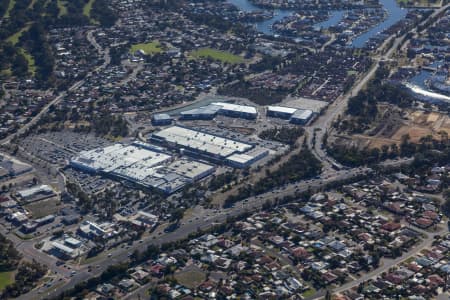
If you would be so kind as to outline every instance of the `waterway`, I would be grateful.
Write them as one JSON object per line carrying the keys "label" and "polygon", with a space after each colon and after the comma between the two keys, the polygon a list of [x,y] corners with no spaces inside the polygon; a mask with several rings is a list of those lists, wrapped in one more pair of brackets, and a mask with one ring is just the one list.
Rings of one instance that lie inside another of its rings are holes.
{"label": "waterway", "polygon": [[[399,7],[396,0],[380,0],[380,3],[387,12],[387,17],[385,20],[354,39],[351,45],[352,47],[359,48],[363,47],[366,42],[377,34],[388,28],[407,15],[407,10]],[[284,10],[276,9],[272,18],[259,22],[254,23],[256,30],[262,33],[271,35],[275,34],[272,29],[272,25],[276,22],[288,16],[290,16],[296,11],[292,10]],[[331,11],[329,20],[316,24],[316,27],[328,28],[328,27],[336,25],[340,22],[346,11]],[[228,0],[228,2],[235,5],[239,9],[243,11],[253,11],[264,10],[269,11],[266,9],[257,7],[248,0]]]}
{"label": "waterway", "polygon": [[351,45],[352,47],[359,48],[363,47],[368,40],[384,30],[395,24],[397,22],[405,17],[407,13],[407,9],[401,8],[398,4],[396,0],[380,0],[380,4],[383,6],[387,13],[387,17],[384,21],[373,27],[371,29],[360,35],[355,39],[353,41]]}
{"label": "waterway", "polygon": [[[426,82],[433,76],[433,72],[426,70],[422,70],[410,79],[404,85],[408,88],[414,93],[423,99],[431,101],[431,102],[438,101],[450,102],[450,98],[449,96],[432,91],[428,86]],[[439,67],[444,63],[441,61],[436,61],[429,67]]]}
{"label": "waterway", "polygon": [[[273,11],[274,13],[272,18],[262,21],[254,23],[256,30],[262,33],[270,35],[274,35],[275,34],[272,29],[272,25],[276,22],[286,17],[290,16],[295,12],[292,10],[285,10],[277,9]],[[254,5],[248,0],[228,0],[228,2],[236,6],[240,10],[245,12],[260,11],[270,11],[263,8],[259,8]]]}

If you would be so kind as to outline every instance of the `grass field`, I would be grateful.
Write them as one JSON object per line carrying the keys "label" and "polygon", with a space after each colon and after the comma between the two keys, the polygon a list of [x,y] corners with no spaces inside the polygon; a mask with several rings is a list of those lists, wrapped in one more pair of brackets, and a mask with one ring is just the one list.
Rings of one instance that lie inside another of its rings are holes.
{"label": "grass field", "polygon": [[193,289],[200,285],[201,283],[205,281],[206,278],[206,274],[201,270],[196,267],[189,267],[188,266],[189,270],[184,270],[175,274],[174,276],[179,283],[191,289]]}
{"label": "grass field", "polygon": [[162,49],[160,43],[157,41],[153,41],[151,42],[138,44],[132,45],[130,49],[130,53],[133,53],[139,50],[143,50],[144,51],[146,55],[150,55],[162,52]]}
{"label": "grass field", "polygon": [[35,61],[33,57],[25,50],[22,47],[21,52],[23,54],[26,59],[28,63],[28,69],[30,73],[34,76],[36,71]]}
{"label": "grass field", "polygon": [[243,63],[244,59],[241,57],[233,54],[229,52],[217,50],[209,48],[203,48],[191,52],[190,55],[194,58],[211,58],[211,59],[220,61],[224,63],[236,64]]}
{"label": "grass field", "polygon": [[307,290],[303,293],[302,294],[303,298],[307,298],[313,296],[316,292],[317,291],[313,288],[311,288]]}
{"label": "grass field", "polygon": [[83,14],[88,17],[90,18],[90,22],[93,24],[98,24],[98,21],[94,20],[91,16],[91,12],[93,4],[94,4],[95,0],[89,0],[83,8]]}
{"label": "grass field", "polygon": [[8,285],[12,284],[14,281],[14,272],[12,271],[8,272],[0,272],[0,291],[1,291]]}
{"label": "grass field", "polygon": [[60,17],[66,15],[68,11],[66,5],[67,2],[62,0],[57,0],[57,6],[59,10],[58,17]]}
{"label": "grass field", "polygon": [[16,3],[16,0],[10,0],[9,3],[8,7],[4,15],[5,18],[8,18],[10,15],[10,11],[12,10]]}
{"label": "grass field", "polygon": [[12,73],[11,69],[3,69],[5,70],[1,70],[0,73],[0,77],[8,78],[12,76]]}
{"label": "grass field", "polygon": [[30,27],[30,25],[27,25],[24,27],[19,31],[12,35],[6,39],[7,42],[11,42],[14,46],[15,45],[19,42],[20,37],[22,36],[23,32],[27,31]]}

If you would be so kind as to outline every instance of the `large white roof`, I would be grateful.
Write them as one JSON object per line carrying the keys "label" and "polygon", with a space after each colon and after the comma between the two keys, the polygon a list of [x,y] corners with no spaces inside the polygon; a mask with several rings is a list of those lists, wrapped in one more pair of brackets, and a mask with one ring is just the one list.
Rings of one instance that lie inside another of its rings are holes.
{"label": "large white roof", "polygon": [[176,144],[183,147],[194,149],[222,157],[226,157],[235,153],[242,153],[254,147],[252,145],[202,132],[178,126],[174,126],[162,130],[159,132],[154,134],[154,136],[164,139],[168,142]]}
{"label": "large white roof", "polygon": [[295,108],[280,106],[268,106],[267,109],[268,111],[280,113],[293,114],[298,110]]}
{"label": "large white roof", "polygon": [[313,113],[311,110],[298,110],[293,114],[292,118],[300,119],[305,120],[310,119]]}
{"label": "large white roof", "polygon": [[240,105],[230,103],[222,102],[214,102],[213,105],[221,106],[223,111],[224,110],[251,114],[257,114],[257,112],[256,108],[252,106]]}
{"label": "large white roof", "polygon": [[88,168],[96,170],[101,170],[106,172],[110,172],[120,168],[130,167],[139,162],[142,166],[136,165],[133,169],[150,168],[170,158],[169,155],[153,151],[132,145],[115,144],[107,147],[81,152],[79,156],[72,159],[73,162],[80,164]]}

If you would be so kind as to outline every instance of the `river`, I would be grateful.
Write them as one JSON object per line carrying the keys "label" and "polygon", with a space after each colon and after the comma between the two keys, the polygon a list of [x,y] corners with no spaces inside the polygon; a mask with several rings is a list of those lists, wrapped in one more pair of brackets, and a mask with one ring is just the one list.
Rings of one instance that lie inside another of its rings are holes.
{"label": "river", "polygon": [[[360,35],[354,39],[351,45],[352,47],[359,48],[363,47],[366,42],[372,37],[386,29],[394,24],[398,21],[406,16],[407,10],[399,7],[396,0],[380,0],[380,4],[382,4],[386,10],[388,15],[386,19],[366,32]],[[293,14],[295,10],[284,10],[276,9],[274,12],[274,17],[260,22],[255,22],[254,24],[257,30],[265,34],[273,35],[272,26],[275,22]],[[344,15],[344,11],[330,11],[330,18],[326,21],[316,24],[317,27],[327,28],[338,24]],[[263,8],[259,8],[254,5],[248,0],[226,0],[230,3],[235,5],[239,9],[243,11],[247,11],[268,10]]]}

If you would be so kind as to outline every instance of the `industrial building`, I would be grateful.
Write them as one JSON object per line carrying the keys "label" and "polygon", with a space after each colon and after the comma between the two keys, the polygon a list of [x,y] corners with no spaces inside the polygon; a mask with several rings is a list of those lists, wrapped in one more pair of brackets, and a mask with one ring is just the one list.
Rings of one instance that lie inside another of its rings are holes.
{"label": "industrial building", "polygon": [[307,123],[314,115],[313,110],[303,109],[299,109],[290,107],[278,106],[267,106],[267,116],[284,119],[290,120],[290,123],[303,125]]}
{"label": "industrial building", "polygon": [[278,106],[268,106],[266,112],[267,116],[278,118],[286,119],[290,119],[295,112],[297,111],[297,109],[288,107]]}
{"label": "industrial building", "polygon": [[201,107],[192,109],[184,111],[180,113],[180,119],[185,120],[211,120],[216,116],[218,112],[221,108],[221,106],[213,105],[209,105]]}
{"label": "industrial building", "polygon": [[253,148],[253,145],[203,132],[185,127],[177,126],[172,126],[151,135],[150,140],[176,149],[181,150],[185,153],[200,156],[214,160],[220,160],[236,153],[243,153]]}
{"label": "industrial building", "polygon": [[173,121],[172,117],[168,114],[160,113],[162,114],[154,114],[152,117],[152,124],[156,126],[162,126],[171,125],[172,121]]}
{"label": "industrial building", "polygon": [[0,178],[10,176],[12,177],[17,176],[33,171],[33,168],[29,165],[19,161],[13,158],[5,157],[7,156],[0,155]]}
{"label": "industrial building", "polygon": [[219,114],[231,117],[250,119],[256,119],[257,117],[257,112],[256,108],[252,106],[240,105],[223,102],[215,102],[211,105],[220,106],[218,113]]}
{"label": "industrial building", "polygon": [[209,175],[214,172],[215,168],[208,164],[186,159],[174,159],[171,155],[164,153],[164,149],[160,147],[140,142],[135,142],[130,145],[117,144],[103,148],[96,149],[82,152],[79,156],[72,158],[70,165],[75,168],[91,173],[108,175],[120,179],[122,179],[147,188],[154,188],[169,194],[179,190],[188,184],[201,179]]}
{"label": "industrial building", "polygon": [[301,110],[299,109],[294,113],[290,119],[290,122],[294,124],[296,124],[305,125],[313,116],[313,112],[310,110]]}
{"label": "industrial building", "polygon": [[171,156],[163,153],[153,151],[134,145],[115,144],[107,147],[81,152],[80,155],[71,159],[70,164],[73,167],[94,173],[98,173],[102,172],[109,173],[117,169],[129,167],[139,162],[139,165],[131,168],[144,168],[150,168],[158,165],[172,158]]}
{"label": "industrial building", "polygon": [[242,168],[247,167],[268,154],[268,150],[263,148],[255,148],[255,145],[232,139],[227,138],[181,126],[174,126],[160,131],[149,136],[149,140],[166,146],[174,148],[185,154],[209,160],[219,164],[227,164],[233,167]]}
{"label": "industrial building", "polygon": [[184,111],[180,113],[180,120],[212,120],[217,115],[221,115],[238,118],[252,119],[256,119],[257,115],[257,111],[255,107],[251,106],[241,105],[223,102],[215,102],[206,106],[204,106]]}
{"label": "industrial building", "polygon": [[21,230],[22,232],[29,233],[35,231],[37,228],[46,224],[52,223],[55,219],[55,216],[53,215],[47,215],[47,216],[37,219],[33,221],[28,222],[22,225]]}
{"label": "industrial building", "polygon": [[56,196],[56,194],[52,188],[50,186],[46,185],[39,185],[41,186],[36,186],[31,188],[19,191],[16,195],[21,201],[26,202],[32,202],[41,200]]}
{"label": "industrial building", "polygon": [[269,153],[268,149],[262,148],[255,148],[250,151],[244,154],[234,154],[226,158],[226,160],[227,164],[233,167],[238,168],[245,168],[251,166],[252,164],[268,155]]}

